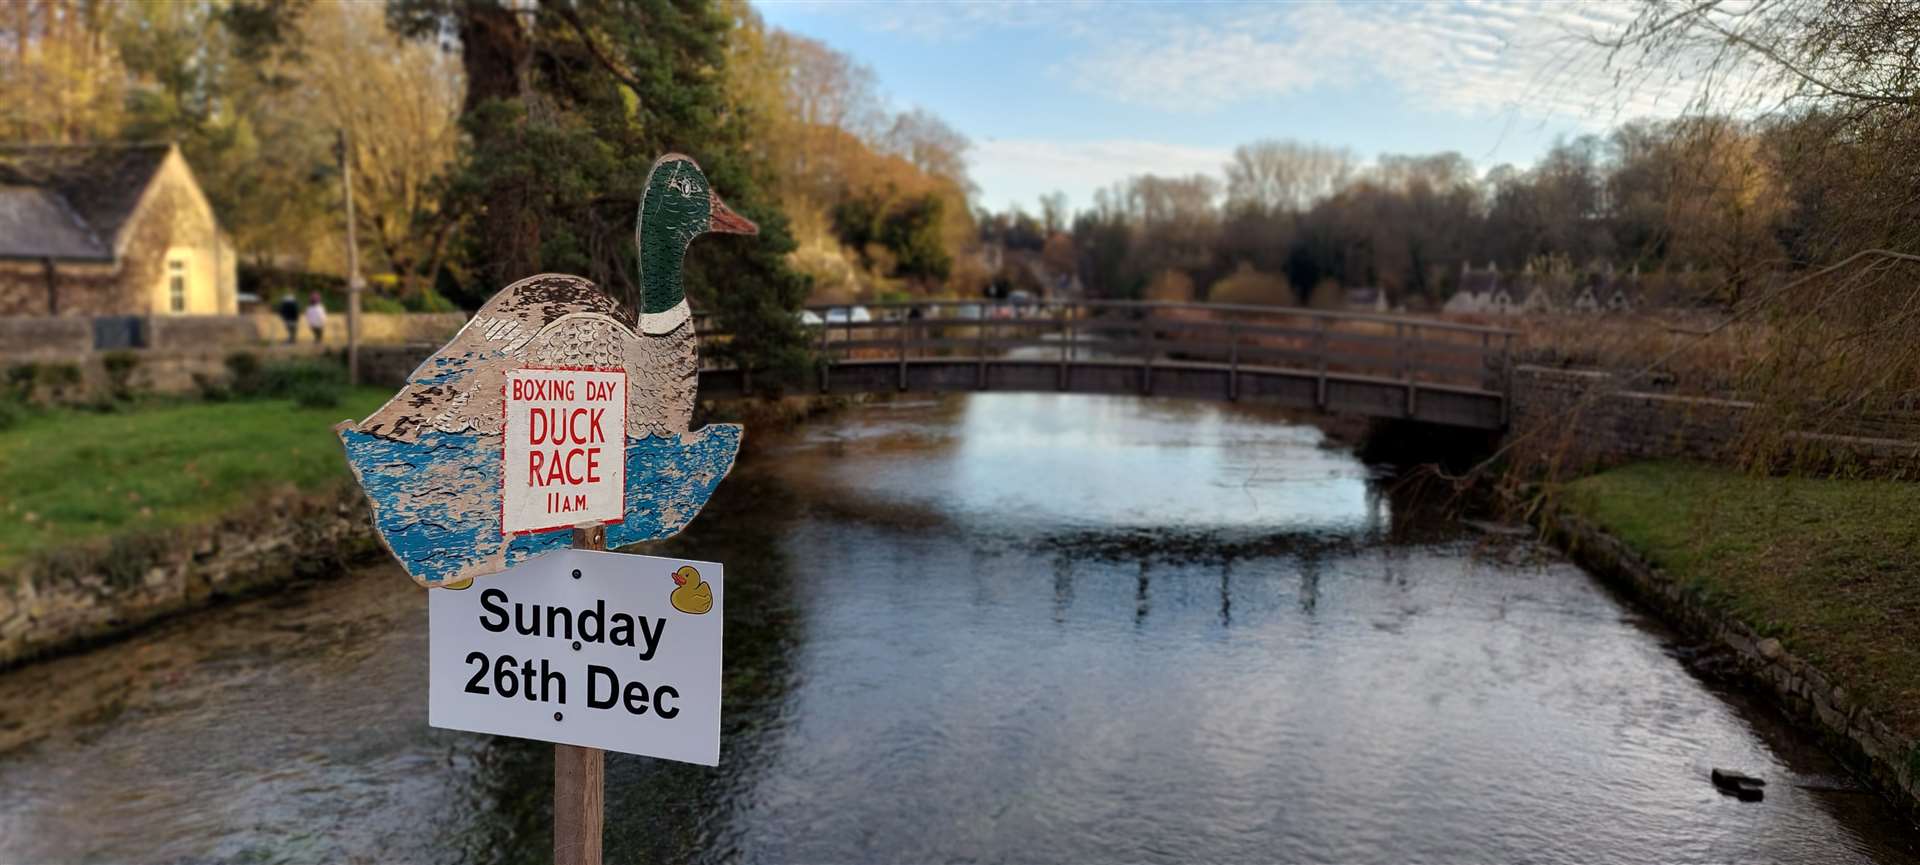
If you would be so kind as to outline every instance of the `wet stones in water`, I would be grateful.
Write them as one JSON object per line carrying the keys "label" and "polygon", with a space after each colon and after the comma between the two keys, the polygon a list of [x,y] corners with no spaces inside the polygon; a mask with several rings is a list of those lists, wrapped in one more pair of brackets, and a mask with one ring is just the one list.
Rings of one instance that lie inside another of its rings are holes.
{"label": "wet stones in water", "polygon": [[1722,794],[1733,796],[1743,801],[1761,801],[1764,797],[1765,780],[1730,770],[1715,768],[1711,770],[1711,781]]}

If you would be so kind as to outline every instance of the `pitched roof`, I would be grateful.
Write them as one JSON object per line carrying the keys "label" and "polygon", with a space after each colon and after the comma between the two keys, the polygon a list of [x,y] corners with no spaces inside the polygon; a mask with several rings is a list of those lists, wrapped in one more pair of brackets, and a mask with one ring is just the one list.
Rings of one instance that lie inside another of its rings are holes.
{"label": "pitched roof", "polygon": [[111,259],[111,250],[56,192],[39,187],[0,185],[0,258]]}
{"label": "pitched roof", "polygon": [[112,260],[115,241],[173,147],[168,144],[105,144],[101,145],[0,145],[0,210],[0,257]]}

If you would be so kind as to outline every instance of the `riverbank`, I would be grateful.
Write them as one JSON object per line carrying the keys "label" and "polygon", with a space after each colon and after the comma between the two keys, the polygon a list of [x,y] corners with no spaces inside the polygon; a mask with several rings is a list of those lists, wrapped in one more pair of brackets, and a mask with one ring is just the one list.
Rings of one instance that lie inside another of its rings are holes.
{"label": "riverbank", "polygon": [[[176,614],[300,579],[336,573],[377,551],[364,497],[353,483],[332,427],[343,418],[365,416],[392,394],[385,387],[346,390],[334,407],[314,407],[283,399],[207,402],[157,401],[106,412],[51,408],[28,415],[0,432],[0,634],[0,668],[121,636]],[[702,406],[702,422],[745,422],[764,434],[788,428],[846,404],[844,398],[796,397]]]}
{"label": "riverbank", "polygon": [[385,392],[367,388],[347,392],[336,408],[304,407],[288,400],[162,404],[103,413],[56,409],[25,418],[0,436],[0,579],[0,667],[112,638],[174,614],[306,576],[332,573],[374,549],[364,503],[348,477],[329,426],[340,418],[376,407]]}
{"label": "riverbank", "polygon": [[1565,485],[1548,519],[1554,536],[1588,569],[1623,586],[1677,625],[1732,652],[1743,674],[1774,693],[1784,711],[1821,731],[1837,752],[1894,798],[1911,817],[1920,813],[1920,559],[1920,485],[1888,481],[1755,477],[1729,469],[1677,463],[1649,463],[1616,468]]}

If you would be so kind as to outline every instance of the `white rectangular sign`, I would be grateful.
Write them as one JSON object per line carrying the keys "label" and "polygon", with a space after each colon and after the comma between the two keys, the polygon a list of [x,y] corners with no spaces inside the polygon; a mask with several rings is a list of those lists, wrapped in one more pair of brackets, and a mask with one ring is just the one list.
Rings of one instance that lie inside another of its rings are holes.
{"label": "white rectangular sign", "polygon": [[433,727],[512,736],[717,766],[719,750],[723,586],[723,567],[716,563],[579,550],[557,550],[477,581],[464,590],[437,588],[429,591],[430,667],[429,722]]}
{"label": "white rectangular sign", "polygon": [[624,518],[625,468],[626,375],[622,370],[521,368],[506,372],[501,531],[508,535],[620,521]]}

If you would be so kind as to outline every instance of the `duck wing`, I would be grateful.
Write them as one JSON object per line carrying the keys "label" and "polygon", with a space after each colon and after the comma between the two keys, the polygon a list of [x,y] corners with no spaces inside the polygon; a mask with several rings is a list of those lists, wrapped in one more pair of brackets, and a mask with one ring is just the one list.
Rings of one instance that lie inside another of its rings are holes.
{"label": "duck wing", "polygon": [[[374,525],[383,542],[413,579],[429,588],[502,571],[539,553],[568,545],[571,533],[561,531],[505,536],[501,530],[501,462],[497,437],[427,431],[408,441],[372,435],[343,425],[338,431],[352,468],[372,503]],[[678,533],[695,517],[731,468],[745,432],[738,424],[712,424],[694,432],[628,438],[625,445],[626,490],[623,521],[606,526],[609,548],[664,539]]]}

